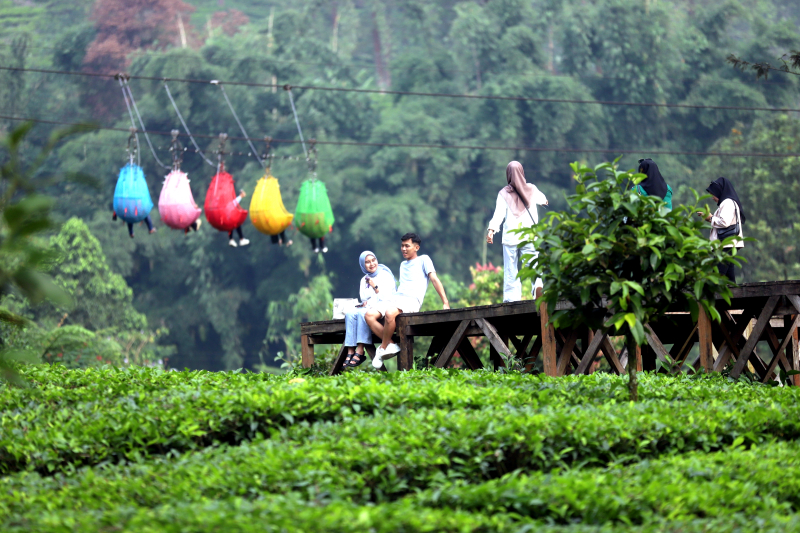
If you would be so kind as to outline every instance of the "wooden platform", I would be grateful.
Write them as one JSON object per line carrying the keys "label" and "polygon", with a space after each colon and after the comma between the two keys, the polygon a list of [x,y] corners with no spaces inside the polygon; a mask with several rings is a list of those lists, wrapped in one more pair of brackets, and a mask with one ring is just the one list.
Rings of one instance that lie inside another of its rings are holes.
{"label": "wooden platform", "polygon": [[[504,357],[519,357],[529,369],[540,358],[546,375],[587,374],[595,371],[603,357],[614,372],[623,373],[630,359],[634,359],[639,369],[655,370],[657,358],[668,368],[691,372],[703,368],[707,371],[721,371],[732,361],[731,376],[738,377],[747,367],[765,382],[775,378],[779,367],[785,370],[800,370],[800,351],[797,328],[800,323],[800,281],[744,284],[734,289],[731,305],[720,299],[715,304],[723,319],[721,323],[710,322],[703,312],[696,323],[686,309],[674,309],[663,319],[648,328],[648,345],[631,358],[624,349],[618,354],[610,337],[587,330],[559,331],[548,325],[547,312],[530,301],[398,315],[397,320],[397,339],[401,347],[397,362],[398,370],[412,369],[414,361],[414,338],[420,336],[433,337],[425,357],[437,367],[446,367],[456,352],[470,369],[482,368],[483,364],[469,341],[469,337],[486,337],[490,345],[490,359],[495,368],[504,365]],[[301,324],[302,365],[308,367],[314,363],[314,346],[320,344],[342,344],[345,333],[344,319]],[[342,347],[330,373],[340,372],[346,351]],[[765,341],[771,353],[760,353],[755,349],[758,341]],[[374,347],[367,346],[369,355],[374,357]],[[800,375],[791,378],[800,386]]]}

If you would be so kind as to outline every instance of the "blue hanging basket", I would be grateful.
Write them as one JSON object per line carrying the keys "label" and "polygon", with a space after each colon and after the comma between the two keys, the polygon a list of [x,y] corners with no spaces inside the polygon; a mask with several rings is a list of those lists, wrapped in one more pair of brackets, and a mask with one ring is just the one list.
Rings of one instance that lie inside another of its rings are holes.
{"label": "blue hanging basket", "polygon": [[121,168],[115,190],[113,204],[114,210],[118,217],[127,223],[136,223],[145,219],[153,208],[153,204],[142,168],[137,165],[130,163]]}

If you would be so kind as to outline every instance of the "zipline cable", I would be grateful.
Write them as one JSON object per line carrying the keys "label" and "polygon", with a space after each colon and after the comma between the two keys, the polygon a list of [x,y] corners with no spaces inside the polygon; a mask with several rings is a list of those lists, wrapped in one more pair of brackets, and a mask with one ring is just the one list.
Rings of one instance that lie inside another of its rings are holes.
{"label": "zipline cable", "polygon": [[[635,154],[670,155],[701,156],[782,158],[800,157],[800,153],[770,153],[748,152],[711,152],[668,150],[601,148],[524,147],[511,147],[476,145],[452,145],[417,143],[388,143],[349,141],[315,141],[319,145],[376,147],[381,148],[419,148],[465,150],[511,151],[542,153],[552,152],[565,153]],[[93,127],[100,130],[129,133],[130,129],[110,127],[99,127],[93,124],[58,121],[43,119],[19,117],[0,115],[0,120],[6,120],[30,122],[53,125]],[[293,144],[300,143],[300,140],[284,139],[271,139],[273,143]],[[152,135],[171,136],[171,132],[151,131]],[[263,139],[249,139],[241,137],[228,137],[229,140],[244,140],[263,141]],[[196,135],[197,137],[218,139],[218,136],[207,135]]]}
{"label": "zipline cable", "polygon": [[[139,144],[137,129],[135,121],[133,115],[128,97],[122,78],[118,78],[118,79],[123,95],[126,106],[130,117],[131,123],[131,131],[135,136],[137,147]],[[137,150],[137,164],[141,167],[141,159],[140,152],[141,151]]]}
{"label": "zipline cable", "polygon": [[[684,109],[694,109],[778,112],[784,113],[791,112],[799,113],[799,108],[784,108],[687,104],[644,102],[632,102],[533,97],[444,93],[436,93],[405,91],[399,91],[304,85],[291,85],[297,89],[403,96],[476,99],[508,101],[526,101],[544,103],[560,103],[585,105],[624,106]],[[136,75],[129,75],[130,79],[136,79],[154,81],[175,81],[187,83],[208,84],[212,81],[216,81],[230,85],[267,88],[278,88],[282,85],[254,82],[242,82],[156,77]],[[115,75],[86,72],[0,66],[0,70],[44,73],[49,74],[111,78]]]}
{"label": "zipline cable", "polygon": [[253,157],[257,159],[262,168],[265,168],[265,163],[258,156],[258,154],[254,146],[244,128],[229,99],[224,87],[221,83],[216,80],[213,80],[209,83],[214,84],[219,86],[226,101],[230,110],[232,113],[244,137],[247,141],[251,149]]}
{"label": "zipline cable", "polygon": [[140,124],[147,143],[152,154],[157,163],[163,168],[168,170],[172,168],[172,166],[164,164],[157,156],[154,149],[146,129],[129,85],[125,80],[123,90],[127,89],[128,95],[130,98],[135,112]]}
{"label": "zipline cable", "polygon": [[287,84],[284,88],[288,93],[295,121],[306,159],[308,159],[308,150],[307,150],[302,132],[298,117],[291,89],[293,88]]}
{"label": "zipline cable", "polygon": [[213,162],[209,160],[199,146],[190,132],[188,127],[177,106],[165,80],[164,85],[165,89],[171,103],[186,133],[191,141],[195,147],[197,153],[199,153],[205,162],[212,167],[216,166]]}

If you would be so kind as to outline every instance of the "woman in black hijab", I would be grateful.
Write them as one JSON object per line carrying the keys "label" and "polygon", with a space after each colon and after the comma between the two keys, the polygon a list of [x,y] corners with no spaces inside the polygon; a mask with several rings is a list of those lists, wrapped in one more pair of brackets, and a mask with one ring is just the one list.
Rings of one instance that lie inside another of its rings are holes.
{"label": "woman in black hijab", "polygon": [[655,162],[651,159],[639,159],[639,172],[648,176],[640,184],[635,187],[638,193],[645,196],[656,196],[662,198],[669,209],[672,210],[672,189],[665,181],[660,172]]}
{"label": "woman in black hijab", "polygon": [[[746,220],[739,198],[731,182],[724,177],[720,177],[709,185],[706,190],[718,204],[718,208],[713,215],[706,217],[707,221],[711,222],[712,229],[709,240],[718,240],[733,236],[739,237],[734,244],[725,245],[725,249],[732,253],[734,248],[743,248],[743,224]],[[735,283],[734,265],[727,263],[720,263],[718,267],[720,274],[727,276],[731,281]],[[698,215],[703,215],[699,211]]]}

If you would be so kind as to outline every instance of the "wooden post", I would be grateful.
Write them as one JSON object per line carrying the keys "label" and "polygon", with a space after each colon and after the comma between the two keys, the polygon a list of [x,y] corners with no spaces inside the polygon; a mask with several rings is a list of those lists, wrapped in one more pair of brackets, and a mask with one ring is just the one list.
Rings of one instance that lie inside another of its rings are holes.
{"label": "wooden post", "polygon": [[543,363],[543,368],[546,376],[558,376],[557,361],[557,351],[555,333],[553,326],[549,324],[549,316],[546,303],[542,302],[539,307],[541,328]]}
{"label": "wooden post", "polygon": [[401,315],[396,318],[397,325],[396,330],[399,338],[401,350],[398,357],[397,367],[399,371],[409,370],[413,368],[413,344],[414,340],[412,336],[406,334],[407,319]]}
{"label": "wooden post", "polygon": [[314,361],[314,345],[310,343],[310,339],[308,335],[301,335],[301,363],[304,368],[309,368],[313,365]]}
{"label": "wooden post", "polygon": [[[787,348],[788,354],[788,358],[791,364],[792,370],[800,370],[800,344],[798,341],[798,329],[794,329],[791,333],[791,341]],[[793,384],[796,386],[800,386],[800,375],[792,375]]]}
{"label": "wooden post", "polygon": [[698,332],[699,342],[700,364],[704,369],[706,373],[712,372],[714,362],[713,353],[712,330],[710,318],[703,307],[700,305],[698,317]]}

